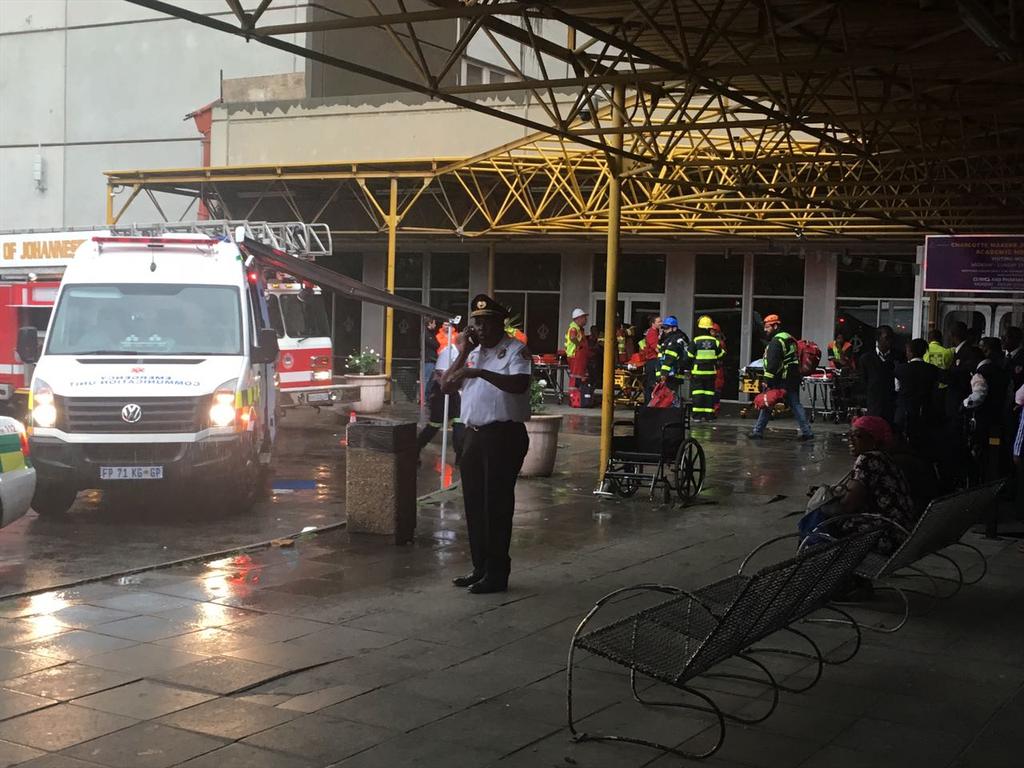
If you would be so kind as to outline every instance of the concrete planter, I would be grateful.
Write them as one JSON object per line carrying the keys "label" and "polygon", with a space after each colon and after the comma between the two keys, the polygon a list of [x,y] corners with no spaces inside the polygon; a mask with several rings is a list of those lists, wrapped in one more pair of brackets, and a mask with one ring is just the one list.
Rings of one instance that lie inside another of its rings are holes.
{"label": "concrete planter", "polygon": [[385,390],[388,379],[386,375],[381,374],[375,375],[365,375],[361,374],[355,375],[348,374],[344,376],[345,384],[360,385],[360,397],[358,401],[343,406],[347,412],[350,409],[358,413],[376,413],[382,411],[385,400]]}
{"label": "concrete planter", "polygon": [[559,415],[533,415],[530,420],[525,423],[530,443],[520,474],[524,476],[534,476],[543,477],[550,476],[553,470],[558,446],[557,440],[563,416]]}

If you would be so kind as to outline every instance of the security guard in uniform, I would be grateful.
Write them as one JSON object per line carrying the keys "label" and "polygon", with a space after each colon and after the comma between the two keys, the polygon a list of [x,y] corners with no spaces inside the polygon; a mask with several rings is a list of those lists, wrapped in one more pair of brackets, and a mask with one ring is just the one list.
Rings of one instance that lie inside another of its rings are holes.
{"label": "security guard in uniform", "polygon": [[468,587],[471,593],[480,594],[507,591],[511,563],[509,554],[515,498],[515,484],[529,444],[524,422],[530,418],[529,392],[532,370],[531,357],[526,345],[504,333],[504,321],[509,311],[489,296],[479,295],[473,299],[470,317],[473,325],[457,339],[458,357],[442,377],[442,388],[449,393],[461,390],[461,419],[467,428],[461,463],[461,478],[473,567],[472,573],[453,579],[455,586]]}
{"label": "security guard in uniform", "polygon": [[715,380],[717,375],[719,361],[725,354],[719,339],[712,334],[713,320],[709,315],[702,315],[698,320],[698,333],[692,341],[689,351],[693,361],[691,373],[691,395],[693,402],[693,413],[695,421],[710,421],[714,419]]}
{"label": "security guard in uniform", "polygon": [[679,327],[677,318],[673,315],[669,315],[662,320],[661,336],[658,346],[660,356],[658,374],[659,380],[667,385],[675,391],[677,400],[679,399],[679,389],[684,381],[684,375],[689,366],[689,351],[690,341],[686,335]]}

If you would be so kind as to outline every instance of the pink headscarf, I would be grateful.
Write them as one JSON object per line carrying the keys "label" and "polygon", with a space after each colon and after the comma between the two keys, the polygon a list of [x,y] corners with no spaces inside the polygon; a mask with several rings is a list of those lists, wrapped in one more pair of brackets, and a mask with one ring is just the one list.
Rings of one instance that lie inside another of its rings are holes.
{"label": "pink headscarf", "polygon": [[892,440],[893,434],[888,422],[881,418],[876,416],[863,416],[854,420],[851,425],[853,429],[859,430],[864,432],[871,436],[880,447],[887,446]]}

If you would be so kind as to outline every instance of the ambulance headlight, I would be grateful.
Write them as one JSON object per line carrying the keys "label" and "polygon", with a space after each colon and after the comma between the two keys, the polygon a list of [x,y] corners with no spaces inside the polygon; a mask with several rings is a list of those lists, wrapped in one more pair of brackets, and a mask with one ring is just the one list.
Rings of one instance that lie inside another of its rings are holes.
{"label": "ambulance headlight", "polygon": [[209,415],[211,427],[228,427],[234,425],[237,413],[235,405],[236,397],[237,379],[223,383],[213,394]]}
{"label": "ambulance headlight", "polygon": [[33,426],[45,428],[50,428],[54,426],[57,420],[57,414],[54,395],[50,386],[39,378],[33,382],[31,396],[31,411]]}

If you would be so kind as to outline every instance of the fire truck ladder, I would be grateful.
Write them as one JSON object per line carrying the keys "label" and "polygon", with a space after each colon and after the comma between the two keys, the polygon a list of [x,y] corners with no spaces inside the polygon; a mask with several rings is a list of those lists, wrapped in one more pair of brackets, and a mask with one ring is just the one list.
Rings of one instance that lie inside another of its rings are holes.
{"label": "fire truck ladder", "polygon": [[327,224],[309,224],[302,222],[276,222],[233,220],[201,220],[195,221],[119,225],[110,229],[114,234],[124,236],[141,236],[156,237],[171,233],[202,234],[213,238],[229,240],[236,239],[239,228],[243,229],[246,240],[257,241],[302,259],[312,259],[332,253],[332,242],[330,229]]}
{"label": "fire truck ladder", "polygon": [[252,258],[259,268],[280,271],[299,279],[311,282],[340,295],[414,314],[444,320],[449,318],[450,314],[368,285],[352,278],[319,265],[310,260],[299,258],[257,240],[239,236],[236,242],[243,253]]}
{"label": "fire truck ladder", "polygon": [[235,220],[204,220],[198,221],[119,225],[110,229],[114,235],[157,237],[168,234],[201,234],[214,238],[235,241],[244,252],[254,258],[261,269],[272,269],[312,283],[343,296],[423,316],[446,320],[449,314],[373,287],[355,279],[316,264],[315,257],[332,254],[331,232],[328,225],[299,222],[259,222]]}

